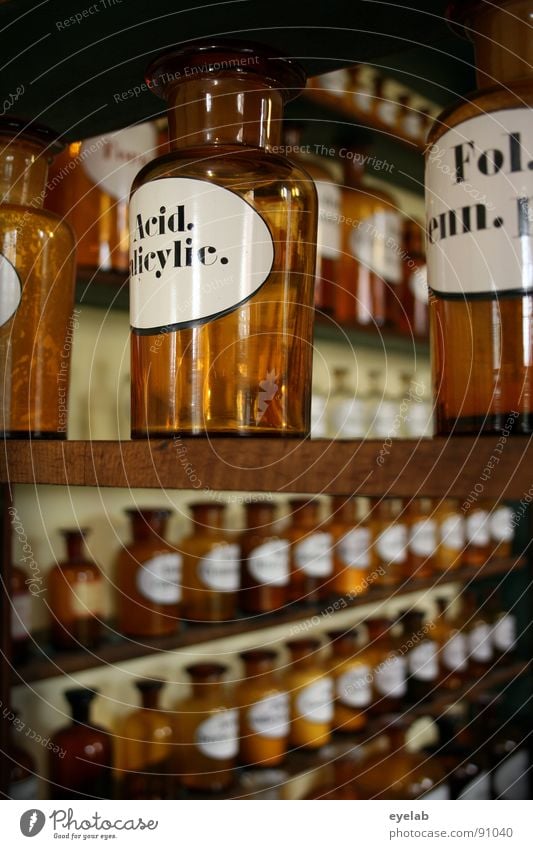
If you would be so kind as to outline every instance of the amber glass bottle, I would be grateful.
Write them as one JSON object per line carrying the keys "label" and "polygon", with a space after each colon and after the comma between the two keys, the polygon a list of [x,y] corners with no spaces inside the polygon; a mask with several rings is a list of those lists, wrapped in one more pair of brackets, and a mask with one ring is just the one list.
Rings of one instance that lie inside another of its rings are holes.
{"label": "amber glass bottle", "polygon": [[159,707],[159,696],[164,683],[153,679],[135,681],[135,685],[141,696],[141,707],[122,720],[116,735],[116,764],[118,771],[118,779],[121,785],[120,799],[164,799],[173,798],[173,787],[172,770],[174,749],[172,721],[169,714]]}
{"label": "amber glass bottle", "polygon": [[171,513],[169,509],[132,508],[125,511],[131,520],[132,542],[119,551],[115,564],[116,604],[117,627],[120,632],[129,636],[152,637],[175,633],[178,625],[180,611],[182,555],[165,540],[166,524]]}
{"label": "amber glass bottle", "polygon": [[372,693],[373,701],[370,709],[373,715],[382,715],[398,709],[403,709],[407,688],[407,670],[405,657],[396,651],[391,634],[392,623],[389,619],[375,617],[366,621],[368,636],[367,656],[372,669]]}
{"label": "amber glass bottle", "polygon": [[513,608],[509,609],[503,609],[500,600],[494,599],[493,606],[494,612],[491,616],[491,640],[495,657],[499,658],[505,655],[506,661],[511,661],[516,651],[517,633],[517,625],[515,612]]}
{"label": "amber glass bottle", "polygon": [[316,749],[326,744],[330,739],[333,716],[333,702],[334,698],[333,681],[319,655],[320,649],[320,641],[313,638],[303,638],[287,642],[292,664],[287,674],[285,682],[290,700],[291,728],[289,742],[293,746],[311,749]]}
{"label": "amber glass bottle", "polygon": [[371,566],[371,557],[372,536],[367,515],[357,515],[358,501],[340,496],[332,499],[332,517],[328,529],[331,535],[333,550],[333,576],[328,585],[330,590],[340,595],[355,597],[360,595],[367,591],[368,587],[367,577]]}
{"label": "amber glass bottle", "polygon": [[408,578],[412,577],[419,578],[429,578],[435,573],[435,559],[437,544],[437,524],[434,513],[432,500],[428,498],[412,498],[407,507],[408,543],[408,555],[403,567],[403,577]]}
{"label": "amber glass bottle", "polygon": [[11,610],[11,641],[12,663],[17,664],[24,662],[27,658],[31,642],[32,616],[32,596],[29,590],[29,582],[25,573],[19,566],[11,564],[11,590],[10,594]]}
{"label": "amber glass bottle", "polygon": [[445,498],[437,504],[435,512],[438,527],[437,532],[438,544],[435,559],[436,568],[443,572],[457,568],[461,565],[465,542],[465,525],[463,516],[459,509],[459,502],[455,499]]}
{"label": "amber glass bottle", "polygon": [[56,648],[66,648],[95,647],[100,640],[104,582],[102,574],[98,567],[88,559],[84,551],[84,540],[88,532],[86,529],[72,529],[63,531],[67,552],[66,560],[57,563],[51,570],[48,577],[48,600],[51,619],[51,639]]}
{"label": "amber glass bottle", "polygon": [[432,636],[438,646],[439,688],[447,690],[455,690],[467,682],[467,661],[468,647],[466,634],[459,627],[455,619],[448,616],[449,601],[445,598],[437,598],[437,616],[433,622]]}
{"label": "amber glass bottle", "polygon": [[111,733],[92,723],[89,716],[90,705],[97,692],[87,688],[77,688],[65,691],[65,697],[70,706],[72,714],[72,724],[56,733],[51,740],[53,746],[49,755],[49,772],[50,798],[55,799],[112,798],[113,741]]}
{"label": "amber glass bottle", "polygon": [[174,433],[302,436],[308,432],[310,421],[314,273],[317,217],[316,191],[311,179],[299,166],[270,150],[280,142],[283,103],[299,92],[306,82],[302,69],[291,60],[274,57],[266,47],[228,42],[202,42],[169,52],[154,62],[148,72],[151,88],[169,101],[169,134],[171,153],[146,166],[133,183],[130,205],[130,286],[132,402],[132,436],[161,437]]}
{"label": "amber glass bottle", "polygon": [[417,799],[432,800],[445,800],[450,798],[449,786],[446,782],[444,773],[436,760],[422,753],[408,751],[405,737],[408,721],[399,716],[388,719],[386,730],[388,749],[384,752],[374,753],[362,762],[359,772],[354,782],[355,789],[361,799],[413,800]]}
{"label": "amber glass bottle", "polygon": [[433,633],[433,624],[425,622],[425,612],[411,608],[406,614],[403,620],[404,630],[404,642],[408,649],[406,654],[408,675],[407,690],[408,701],[414,705],[435,696],[439,675],[438,658],[438,646]]}
{"label": "amber glass bottle", "polygon": [[340,322],[355,323],[366,326],[372,324],[380,326],[385,324],[386,318],[387,286],[399,284],[402,278],[401,254],[402,250],[401,221],[392,198],[385,193],[362,185],[363,161],[362,150],[354,148],[344,148],[343,159],[344,168],[342,252],[340,271],[340,286],[337,291],[335,316]]}
{"label": "amber glass bottle", "polygon": [[379,576],[377,581],[380,585],[394,587],[399,585],[407,567],[408,530],[401,499],[389,499],[383,498],[373,505],[371,524],[373,528],[375,543],[374,547],[375,557],[375,563]]}
{"label": "amber glass bottle", "polygon": [[420,338],[427,338],[429,331],[429,293],[427,281],[427,271],[424,246],[424,231],[416,220],[404,219],[404,246],[403,277],[400,297],[392,302],[397,310],[395,321],[396,329],[408,335]]}
{"label": "amber glass bottle", "polygon": [[503,503],[494,506],[490,514],[489,520],[491,543],[491,556],[494,557],[506,558],[511,556],[514,533],[513,524],[513,512],[510,506]]}
{"label": "amber glass bottle", "polygon": [[462,561],[465,566],[479,567],[483,566],[489,557],[491,552],[490,537],[490,524],[489,513],[487,506],[483,501],[472,505],[465,518],[465,548],[462,557]]}
{"label": "amber glass bottle", "polygon": [[177,760],[181,783],[188,789],[218,791],[232,784],[238,749],[238,713],[225,691],[222,681],[227,667],[214,663],[199,663],[186,668],[192,682],[192,695],[178,704],[175,711],[175,734]]}
{"label": "amber glass bottle", "polygon": [[495,5],[481,2],[451,4],[451,17],[466,27],[466,33],[474,40],[479,91],[440,115],[429,134],[426,164],[426,190],[429,282],[432,292],[431,309],[433,364],[438,433],[497,432],[531,432],[532,417],[530,385],[533,378],[533,345],[530,330],[530,318],[533,308],[530,262],[532,239],[530,204],[532,177],[527,139],[531,136],[533,96],[530,29],[533,4],[524,0],[506,0]]}
{"label": "amber glass bottle", "polygon": [[74,289],[75,253],[74,237],[69,226],[55,215],[42,209],[50,156],[58,149],[52,133],[45,129],[3,116],[0,120],[0,237],[1,241],[0,270],[2,296],[0,306],[0,360],[2,372],[0,384],[1,432],[7,437],[60,439],[66,437],[71,344],[75,322],[72,317]]}
{"label": "amber glass bottle", "polygon": [[465,599],[464,610],[461,618],[463,625],[462,625],[467,637],[468,669],[469,677],[475,679],[482,676],[491,668],[494,658],[494,652],[492,638],[492,630],[488,609],[483,605],[478,605],[475,598],[472,594],[466,594]]}
{"label": "amber glass bottle", "polygon": [[274,670],[274,666],[277,656],[275,651],[266,649],[253,649],[240,654],[244,667],[244,675],[236,690],[235,699],[240,715],[239,735],[240,751],[240,760],[245,766],[266,767],[276,766],[283,762],[286,754],[289,731],[289,700],[288,695]]}
{"label": "amber glass bottle", "polygon": [[341,230],[340,220],[341,210],[341,189],[319,157],[306,152],[305,156],[297,152],[302,149],[302,126],[293,122],[286,122],[284,126],[284,140],[286,147],[286,153],[291,159],[295,159],[312,178],[317,191],[318,201],[318,223],[316,245],[315,307],[319,313],[333,314],[339,277]]}
{"label": "amber glass bottle", "polygon": [[358,630],[354,628],[348,630],[327,632],[331,641],[330,672],[334,682],[334,706],[333,729],[338,732],[354,733],[362,731],[367,723],[367,711],[372,701],[372,670],[367,651],[358,645]]}
{"label": "amber glass bottle", "polygon": [[[38,773],[36,764],[32,756],[24,749],[19,746],[17,738],[17,732],[24,729],[25,725],[19,718],[15,712],[12,720],[4,717],[3,721],[10,722],[9,736],[7,750],[3,755],[8,761],[8,785],[7,798],[18,800],[26,799],[31,800],[38,798]],[[4,798],[2,793],[0,798]]]}
{"label": "amber glass bottle", "polygon": [[268,612],[280,609],[287,602],[289,578],[289,541],[273,529],[276,505],[269,502],[254,502],[246,505],[246,530],[239,539],[241,558],[241,587],[239,595],[239,606],[246,612],[254,614]]}
{"label": "amber glass bottle", "polygon": [[332,538],[325,525],[321,528],[319,517],[319,504],[317,500],[310,501],[298,499],[291,499],[289,505],[291,510],[292,524],[286,531],[291,543],[290,554],[290,580],[289,597],[291,601],[309,602],[318,600],[327,586],[333,570]]}
{"label": "amber glass bottle", "polygon": [[224,621],[234,618],[236,614],[240,573],[239,547],[223,529],[225,506],[211,502],[203,502],[190,505],[193,522],[192,533],[180,543],[183,556],[183,615],[186,619],[198,621]]}
{"label": "amber glass bottle", "polygon": [[76,235],[78,266],[102,270],[129,271],[128,198],[132,182],[138,171],[156,155],[158,138],[155,123],[144,123],[104,136],[89,138],[82,142],[73,142],[56,158],[50,170],[46,207],[59,215],[70,223]]}

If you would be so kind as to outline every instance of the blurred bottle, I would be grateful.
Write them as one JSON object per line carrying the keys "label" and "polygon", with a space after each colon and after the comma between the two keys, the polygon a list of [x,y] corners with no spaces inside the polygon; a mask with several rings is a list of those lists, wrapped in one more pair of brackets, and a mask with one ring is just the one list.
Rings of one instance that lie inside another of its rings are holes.
{"label": "blurred bottle", "polygon": [[376,557],[375,564],[379,576],[376,582],[383,586],[395,587],[399,585],[407,563],[408,532],[402,500],[398,499],[383,498],[374,504],[371,516],[374,540],[374,550]]}
{"label": "blurred bottle", "polygon": [[531,731],[531,723],[527,714],[514,712],[511,718],[504,716],[502,695],[484,692],[476,694],[472,702],[472,715],[477,718],[476,725],[478,745],[485,745],[488,751],[491,779],[491,794],[493,799],[514,800],[531,799],[532,784],[531,779],[532,754]]}
{"label": "blurred bottle", "polygon": [[334,691],[332,679],[320,657],[320,641],[313,638],[303,638],[287,642],[291,660],[291,665],[285,676],[285,684],[290,700],[291,725],[289,742],[291,746],[309,749],[318,749],[330,741],[333,716]]}
{"label": "blurred bottle", "polygon": [[436,568],[443,572],[455,569],[460,567],[465,544],[465,525],[464,518],[459,508],[459,500],[451,498],[445,498],[437,503],[435,510],[437,525],[438,544],[435,559]]}
{"label": "blurred bottle", "polygon": [[414,141],[419,142],[422,133],[423,121],[421,110],[414,106],[413,107],[411,95],[406,94],[398,96],[399,107],[397,128],[401,134],[410,138]]}
{"label": "blurred bottle", "polygon": [[130,508],[125,511],[130,520],[132,541],[120,548],[115,561],[115,600],[118,631],[126,635],[136,637],[156,637],[175,633],[179,625],[180,605],[182,590],[182,554],[165,539],[168,520],[172,511],[166,508],[151,508]]}
{"label": "blurred bottle", "polygon": [[364,399],[356,397],[356,391],[350,379],[349,368],[337,367],[333,369],[333,385],[328,404],[328,436],[333,439],[360,439],[366,437],[366,405]]}
{"label": "blurred bottle", "polygon": [[408,548],[408,555],[403,567],[403,577],[407,579],[412,577],[421,579],[432,577],[435,571],[435,564],[437,544],[437,523],[435,518],[433,502],[431,498],[412,498],[407,505]]}
{"label": "blurred bottle", "polygon": [[368,633],[367,656],[372,667],[372,692],[373,700],[370,710],[373,716],[382,716],[396,710],[403,709],[407,692],[407,667],[405,657],[397,652],[391,633],[392,622],[388,619],[382,618],[372,618],[365,621]]}
{"label": "blurred bottle", "polygon": [[95,648],[101,640],[104,580],[100,569],[87,558],[84,549],[84,541],[88,533],[88,529],[69,529],[61,532],[66,542],[66,559],[57,563],[50,571],[48,577],[48,601],[51,619],[50,625],[52,642],[55,647],[61,649]]}
{"label": "blurred bottle", "polygon": [[328,434],[328,420],[327,411],[328,399],[319,389],[313,388],[311,400],[311,415],[310,438],[325,438]]}
{"label": "blurred bottle", "polygon": [[491,544],[491,557],[509,558],[512,553],[512,544],[514,535],[513,520],[513,512],[510,506],[501,503],[494,506],[490,514],[489,520]]}
{"label": "blurred bottle", "polygon": [[438,730],[439,738],[438,743],[424,749],[427,754],[437,758],[446,775],[450,790],[450,798],[465,800],[487,800],[491,798],[490,787],[490,767],[486,745],[479,745],[473,721],[469,723],[465,715],[465,706],[459,703],[452,706],[443,714],[439,714],[434,720]]}
{"label": "blurred bottle", "polygon": [[136,681],[135,686],[141,697],[141,707],[121,721],[117,743],[117,758],[121,783],[121,797],[127,799],[174,799],[173,758],[173,730],[170,715],[159,706],[159,696],[165,682],[149,679]]}
{"label": "blurred bottle", "polygon": [[72,716],[72,724],[56,732],[51,739],[52,747],[49,752],[49,783],[51,799],[113,799],[113,738],[110,732],[90,721],[90,706],[98,691],[81,687],[65,691],[64,695],[71,708]]}
{"label": "blurred bottle", "polygon": [[238,750],[238,713],[222,682],[223,677],[227,670],[225,666],[215,663],[197,663],[185,668],[192,681],[192,691],[190,696],[178,703],[175,709],[174,737],[176,741],[176,759],[181,782],[185,787],[193,790],[218,791],[228,787],[234,779],[234,772]]}
{"label": "blurred bottle", "polygon": [[425,233],[422,227],[417,221],[406,218],[403,223],[404,243],[403,277],[401,286],[391,294],[396,292],[398,296],[391,306],[394,324],[397,330],[407,335],[425,339],[429,336],[429,291],[427,281],[427,271],[424,246]]}
{"label": "blurred bottle", "polygon": [[468,662],[468,668],[469,676],[475,679],[482,676],[491,668],[494,658],[494,652],[492,638],[492,631],[487,608],[483,605],[478,605],[473,594],[469,593],[464,595],[465,603],[462,618],[467,638]]}
{"label": "blurred bottle", "polygon": [[239,547],[224,529],[226,505],[209,502],[201,502],[189,505],[192,515],[192,531],[180,544],[183,560],[183,616],[187,619],[197,621],[225,621],[235,618],[237,611],[237,605],[240,576],[240,554]]}
{"label": "blurred bottle", "polygon": [[365,116],[369,116],[372,112],[374,107],[376,77],[373,71],[369,66],[363,65],[355,65],[347,69],[349,76],[352,103],[356,110],[365,113]]}
{"label": "blurred bottle", "polygon": [[472,505],[466,514],[465,523],[465,548],[462,559],[464,565],[469,566],[476,567],[484,565],[490,555],[490,529],[489,514],[485,502],[479,502]]}
{"label": "blurred bottle", "polygon": [[426,617],[423,611],[415,609],[409,609],[404,618],[404,641],[408,651],[406,655],[408,675],[407,688],[407,698],[409,702],[416,705],[435,696],[439,677],[438,654],[438,647],[433,630],[433,624],[426,621]]}
{"label": "blurred bottle", "polygon": [[328,584],[329,590],[337,594],[357,597],[368,590],[367,578],[372,564],[372,534],[369,521],[368,499],[347,498],[338,495],[332,499],[331,520],[328,529],[331,535],[333,552],[333,575]]}
{"label": "blurred bottle", "polygon": [[356,627],[348,630],[330,631],[326,634],[331,642],[331,652],[329,660],[330,673],[334,683],[334,702],[333,729],[337,732],[353,733],[362,731],[367,726],[367,711],[372,701],[372,670],[366,650],[358,645],[359,632]]}
{"label": "blurred bottle", "polygon": [[506,660],[511,661],[516,653],[517,625],[516,616],[513,610],[503,609],[498,599],[495,597],[491,604],[491,640],[496,660],[504,655]]}
{"label": "blurred bottle", "polygon": [[286,532],[291,544],[290,551],[290,581],[289,596],[290,600],[308,602],[317,600],[321,597],[323,585],[327,585],[333,571],[333,556],[331,535],[325,523],[321,523],[319,517],[319,504],[318,500],[290,499],[289,504],[291,515],[291,523]]}
{"label": "blurred bottle", "polygon": [[398,101],[391,91],[391,80],[378,75],[375,82],[374,116],[380,121],[392,128],[396,126],[400,110],[400,106]]}
{"label": "blurred bottle", "polygon": [[433,621],[434,627],[432,635],[438,647],[439,681],[439,688],[446,690],[456,690],[468,682],[468,643],[466,633],[461,630],[456,618],[452,618],[448,613],[449,605],[448,599],[440,597],[436,599],[437,607],[437,616]]}
{"label": "blurred bottle", "polygon": [[30,583],[24,570],[14,564],[11,564],[11,589],[10,593],[11,613],[11,649],[12,653],[11,662],[15,665],[21,664],[27,660],[31,644],[32,616],[32,595],[29,590]]}
{"label": "blurred bottle", "polygon": [[241,588],[239,594],[239,607],[246,612],[254,614],[274,611],[283,607],[287,600],[289,579],[289,541],[281,534],[274,530],[276,505],[269,502],[254,502],[246,505],[246,530],[238,540],[241,554]]}
{"label": "blurred bottle", "polygon": [[240,744],[240,762],[247,766],[264,767],[277,766],[283,762],[286,755],[289,732],[289,698],[274,667],[277,656],[275,651],[258,648],[241,653],[240,657],[244,665],[244,675],[236,690],[235,701],[240,713],[239,738]]}
{"label": "blurred bottle", "polygon": [[390,437],[399,437],[401,433],[401,424],[399,404],[399,399],[384,389],[384,380],[382,372],[373,368],[368,374],[369,389],[366,395],[366,403],[367,411],[366,415],[367,431],[367,437],[378,439],[386,439]]}

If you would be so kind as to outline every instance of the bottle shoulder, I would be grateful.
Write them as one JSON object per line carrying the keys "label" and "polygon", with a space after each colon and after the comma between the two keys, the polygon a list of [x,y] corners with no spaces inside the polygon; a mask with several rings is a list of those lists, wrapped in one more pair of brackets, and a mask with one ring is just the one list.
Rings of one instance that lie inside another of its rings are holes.
{"label": "bottle shoulder", "polygon": [[426,148],[428,148],[450,129],[455,127],[467,120],[502,110],[511,109],[527,109],[533,107],[533,83],[529,78],[511,82],[507,87],[495,86],[488,89],[477,90],[468,95],[460,101],[456,101],[441,112],[435,120],[428,135]]}
{"label": "bottle shoulder", "polygon": [[76,240],[73,228],[65,218],[45,208],[6,203],[2,205],[0,216],[0,226],[3,230],[13,225],[17,227],[20,219],[22,226],[29,226],[38,229],[45,230],[48,236],[52,235],[57,238],[58,234],[69,240],[74,247]]}

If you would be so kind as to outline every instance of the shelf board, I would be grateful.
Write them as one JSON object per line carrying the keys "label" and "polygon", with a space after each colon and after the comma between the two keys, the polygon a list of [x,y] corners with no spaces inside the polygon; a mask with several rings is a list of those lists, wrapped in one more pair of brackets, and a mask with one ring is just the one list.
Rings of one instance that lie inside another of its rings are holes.
{"label": "shelf board", "polygon": [[[483,498],[521,499],[531,486],[533,462],[533,436],[505,436],[480,436],[409,440],[363,440],[291,439],[276,437],[202,437],[125,441],[6,440],[0,458],[0,482],[73,486],[156,488],[210,492],[226,490],[289,493],[316,493],[347,495],[412,497],[417,496],[465,498],[478,487],[487,465],[495,450],[501,462],[492,465],[483,482]],[[195,487],[191,483],[191,468],[195,475]]]}
{"label": "shelf board", "polygon": [[[55,651],[46,644],[46,635],[34,635],[35,647],[33,655],[25,664],[19,665],[13,673],[13,684],[29,683],[98,667],[102,664],[113,665],[135,658],[197,645],[214,640],[218,640],[305,620],[322,614],[336,599],[332,598],[318,603],[290,605],[278,612],[253,616],[242,615],[236,620],[225,623],[195,624],[184,624],[180,633],[166,637],[156,639],[122,638],[109,628],[109,637],[94,651]],[[339,606],[339,610],[372,604],[391,597],[456,583],[467,584],[480,578],[508,575],[523,567],[525,562],[521,557],[502,559],[495,559],[478,568],[464,567],[423,579],[412,579],[393,590],[389,587],[372,587],[358,599],[346,602],[346,606]]]}

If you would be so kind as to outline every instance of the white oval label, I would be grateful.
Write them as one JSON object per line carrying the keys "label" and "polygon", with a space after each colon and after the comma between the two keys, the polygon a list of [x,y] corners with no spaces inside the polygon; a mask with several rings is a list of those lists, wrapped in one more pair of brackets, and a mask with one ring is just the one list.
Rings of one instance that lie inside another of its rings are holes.
{"label": "white oval label", "polygon": [[468,645],[470,657],[479,662],[488,662],[492,659],[493,653],[491,637],[491,629],[489,625],[485,623],[481,623],[472,628],[468,635]]}
{"label": "white oval label", "polygon": [[379,211],[359,222],[353,233],[350,246],[353,254],[356,259],[380,277],[391,283],[397,284],[401,283],[403,274],[402,263],[402,220],[399,214],[389,211]]}
{"label": "white oval label", "polygon": [[274,244],[269,228],[257,211],[238,194],[207,181],[188,178],[156,179],[138,188],[131,197],[129,214],[130,234],[130,323],[136,331],[148,333],[164,332],[213,320],[231,311],[250,299],[270,275],[274,260]]}
{"label": "white oval label", "polygon": [[198,571],[201,582],[208,588],[220,592],[235,592],[239,589],[240,579],[239,546],[235,544],[221,544],[210,550],[200,561],[198,565]]}
{"label": "white oval label", "polygon": [[465,526],[462,516],[456,514],[452,514],[444,519],[440,526],[440,541],[441,545],[448,549],[455,551],[459,551],[463,549],[465,542]]}
{"label": "white oval label", "polygon": [[513,513],[510,507],[506,506],[500,506],[493,511],[490,516],[490,532],[493,539],[498,542],[508,542],[513,539],[514,531],[512,524],[513,517]]}
{"label": "white oval label", "polygon": [[238,750],[238,710],[232,709],[217,712],[201,723],[196,730],[196,743],[198,748],[206,757],[216,760],[224,760],[236,757]]}
{"label": "white oval label", "polygon": [[381,560],[388,563],[398,564],[404,562],[406,558],[407,538],[407,529],[405,525],[401,524],[393,524],[380,533],[376,541],[376,549]]}
{"label": "white oval label", "polygon": [[432,519],[427,518],[414,523],[411,527],[409,537],[409,547],[413,554],[422,557],[428,557],[434,553],[436,546],[436,531],[437,529],[436,522]]}
{"label": "white oval label", "polygon": [[533,233],[531,209],[531,197],[533,193],[533,159],[529,144],[533,134],[533,111],[526,108],[500,110],[471,118],[444,133],[428,151],[426,162],[427,255],[429,282],[432,289],[442,296],[486,295],[512,291],[519,292],[533,289]]}
{"label": "white oval label", "polygon": [[423,681],[432,681],[436,679],[438,674],[437,651],[435,643],[430,640],[426,640],[411,650],[408,654],[408,666],[409,672],[415,679]]}
{"label": "white oval label", "polygon": [[467,665],[467,642],[466,638],[463,634],[459,633],[452,636],[444,645],[442,651],[442,662],[444,667],[451,671],[465,670]]}
{"label": "white oval label", "polygon": [[181,581],[182,559],[180,554],[171,552],[156,555],[142,565],[137,574],[137,586],[140,594],[154,603],[164,605],[177,604],[181,598]]}
{"label": "white oval label", "polygon": [[288,736],[289,732],[289,698],[287,693],[284,692],[268,696],[260,700],[250,707],[247,718],[249,726],[253,732],[263,737],[270,739],[280,739]]}
{"label": "white oval label", "polygon": [[492,634],[494,647],[501,652],[508,651],[514,647],[516,639],[516,621],[514,616],[510,614],[505,614],[494,623]]}
{"label": "white oval label", "polygon": [[104,136],[89,138],[82,143],[79,158],[88,177],[103,191],[118,200],[127,200],[135,177],[142,168],[157,155],[157,131],[154,125],[148,122],[137,126],[126,128]]}
{"label": "white oval label", "polygon": [[314,533],[303,539],[296,544],[294,548],[294,558],[297,568],[302,570],[307,576],[320,578],[329,576],[332,572],[333,565],[332,560],[332,542],[330,533]]}
{"label": "white oval label", "polygon": [[340,702],[350,707],[363,708],[368,706],[372,700],[372,693],[371,686],[372,678],[370,666],[362,665],[346,671],[339,676],[336,683],[336,695]]}
{"label": "white oval label", "polygon": [[249,572],[254,580],[263,585],[284,586],[288,584],[289,578],[289,541],[275,538],[267,541],[258,546],[249,554],[247,562]]}
{"label": "white oval label", "polygon": [[0,254],[0,326],[4,325],[13,317],[19,306],[22,295],[22,288],[19,276],[15,268],[9,260],[2,254]]}
{"label": "white oval label", "polygon": [[365,527],[353,528],[341,537],[336,544],[336,554],[343,566],[347,568],[364,569],[368,568],[370,564],[371,533],[369,528]]}
{"label": "white oval label", "polygon": [[407,690],[406,673],[406,662],[404,658],[390,656],[374,670],[374,674],[375,686],[378,693],[384,696],[398,698],[405,696]]}
{"label": "white oval label", "polygon": [[339,222],[340,216],[341,192],[338,186],[332,182],[316,180],[315,185],[318,197],[318,207],[317,252],[318,256],[328,258],[336,258],[341,247],[340,242],[341,231]]}
{"label": "white oval label", "polygon": [[32,623],[32,597],[30,592],[13,595],[12,601],[11,622],[11,636],[13,640],[19,640],[27,638],[31,631]]}
{"label": "white oval label", "polygon": [[297,712],[303,718],[311,723],[322,724],[331,722],[333,718],[333,700],[334,696],[333,683],[332,678],[326,677],[307,685],[298,695],[296,703]]}

